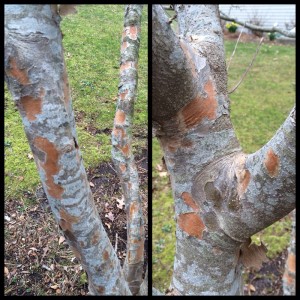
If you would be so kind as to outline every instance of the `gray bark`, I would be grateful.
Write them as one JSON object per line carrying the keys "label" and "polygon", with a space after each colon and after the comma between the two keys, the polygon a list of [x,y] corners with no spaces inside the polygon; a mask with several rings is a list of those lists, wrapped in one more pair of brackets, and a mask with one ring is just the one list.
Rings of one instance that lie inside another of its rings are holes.
{"label": "gray bark", "polygon": [[[251,235],[270,225],[290,212],[295,206],[295,111],[293,110],[285,122],[270,141],[257,152],[249,155],[242,152],[230,120],[229,101],[227,90],[227,77],[223,39],[218,8],[213,5],[176,5],[179,33],[178,37],[173,33],[161,7],[154,5],[153,10],[153,50],[153,124],[162,149],[170,177],[175,204],[176,228],[176,250],[173,275],[170,287],[171,295],[236,295],[243,294],[242,276],[242,265],[256,264],[259,257],[262,261],[264,256],[260,255],[264,248],[251,245]],[[174,80],[178,67],[180,83]],[[156,81],[160,78],[164,80],[164,84]],[[180,66],[175,66],[178,60]]]}
{"label": "gray bark", "polygon": [[39,173],[46,194],[54,216],[71,248],[76,256],[81,262],[88,275],[90,293],[96,295],[130,295],[131,293],[126,282],[118,259],[105,231],[94,203],[84,167],[78,143],[68,79],[63,55],[62,36],[59,26],[60,19],[55,5],[5,5],[5,80],[22,118],[24,127]]}

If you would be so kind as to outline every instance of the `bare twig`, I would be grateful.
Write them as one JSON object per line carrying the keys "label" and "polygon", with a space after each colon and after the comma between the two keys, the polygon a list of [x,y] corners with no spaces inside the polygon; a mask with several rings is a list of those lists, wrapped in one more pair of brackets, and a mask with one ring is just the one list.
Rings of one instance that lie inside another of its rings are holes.
{"label": "bare twig", "polygon": [[238,44],[243,31],[245,27],[243,25],[243,27],[240,33],[236,43],[235,47],[231,56],[229,60],[227,68],[227,72],[228,72],[231,61],[234,55]]}
{"label": "bare twig", "polygon": [[255,53],[253,57],[251,62],[246,70],[239,81],[234,88],[229,91],[228,94],[230,94],[234,92],[242,82],[245,77],[251,68],[256,57],[258,53],[264,38],[262,37],[257,48]]}
{"label": "bare twig", "polygon": [[118,233],[116,233],[115,244],[115,251],[117,254],[117,247],[118,237]]}
{"label": "bare twig", "polygon": [[169,18],[168,23],[169,24],[171,24],[173,20],[177,18],[177,14],[176,13],[173,17]]}
{"label": "bare twig", "polygon": [[264,32],[277,32],[287,37],[294,38],[296,37],[296,33],[281,29],[275,26],[271,27],[265,27],[254,25],[248,22],[243,22],[235,18],[230,17],[225,14],[222,11],[220,14],[220,17],[222,20],[234,22],[238,24],[242,25],[247,28],[252,30]]}

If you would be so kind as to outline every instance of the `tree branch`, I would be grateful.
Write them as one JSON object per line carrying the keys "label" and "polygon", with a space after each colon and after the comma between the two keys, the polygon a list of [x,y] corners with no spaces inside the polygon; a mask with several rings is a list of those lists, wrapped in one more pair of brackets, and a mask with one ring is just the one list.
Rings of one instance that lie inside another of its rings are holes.
{"label": "tree branch", "polygon": [[142,5],[128,5],[125,7],[124,30],[122,35],[121,56],[120,79],[118,99],[112,134],[112,157],[118,174],[121,181],[125,200],[125,204],[127,215],[127,253],[123,268],[126,280],[133,295],[137,294],[142,283],[142,277],[144,257],[144,224],[141,198],[139,192],[139,182],[137,169],[132,152],[132,135],[131,131],[134,105],[137,93],[137,84],[138,78],[137,69],[140,40]]}
{"label": "tree branch", "polygon": [[236,19],[238,18],[233,18],[228,16],[222,12],[220,12],[220,17],[222,20],[234,22],[238,24],[242,25],[247,28],[252,30],[264,32],[276,32],[280,33],[285,36],[288,37],[292,38],[296,38],[296,34],[292,32],[285,30],[279,28],[275,26],[271,27],[265,27],[254,25],[248,22],[241,22],[243,21]]}
{"label": "tree branch", "polygon": [[231,89],[228,93],[229,94],[233,93],[238,87],[242,82],[245,77],[251,68],[256,57],[258,53],[264,38],[261,38],[261,39],[254,55],[251,62],[250,63],[248,67],[237,84],[236,83],[235,87]]}

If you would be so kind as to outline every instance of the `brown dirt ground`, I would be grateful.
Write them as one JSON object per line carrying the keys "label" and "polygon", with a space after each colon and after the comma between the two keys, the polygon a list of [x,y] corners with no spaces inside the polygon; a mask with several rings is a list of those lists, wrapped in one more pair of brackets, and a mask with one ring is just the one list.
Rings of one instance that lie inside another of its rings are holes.
{"label": "brown dirt ground", "polygon": [[[11,219],[5,222],[5,253],[4,258],[5,270],[5,295],[16,295],[20,296],[31,295],[87,295],[88,291],[86,276],[84,271],[65,241],[60,240],[61,235],[57,225],[52,215],[51,210],[42,187],[39,187],[35,194],[24,192],[22,199],[6,199],[5,204],[5,215]],[[124,210],[117,207],[117,199],[121,199],[122,195],[119,178],[114,170],[113,163],[109,162],[100,164],[96,169],[87,170],[88,180],[94,184],[91,188],[101,219],[113,246],[115,246],[117,236],[117,254],[123,266],[126,253],[126,214]],[[147,249],[148,239],[148,224],[147,213],[148,191],[148,156],[147,149],[142,149],[135,159],[138,168],[140,184],[140,193],[143,203],[143,212],[145,219],[145,249]],[[112,211],[115,218],[113,222],[104,215]],[[145,250],[145,266],[147,261],[147,254]],[[30,203],[29,206],[23,203]]]}

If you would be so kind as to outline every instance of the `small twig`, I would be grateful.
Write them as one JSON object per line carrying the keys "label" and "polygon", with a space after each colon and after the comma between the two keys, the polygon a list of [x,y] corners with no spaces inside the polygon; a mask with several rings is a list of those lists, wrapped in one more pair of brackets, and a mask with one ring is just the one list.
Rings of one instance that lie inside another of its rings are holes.
{"label": "small twig", "polygon": [[239,81],[234,88],[229,91],[228,94],[230,94],[234,92],[239,86],[242,82],[246,75],[249,71],[251,68],[256,57],[258,53],[264,38],[262,37],[257,48],[255,53],[253,57],[251,62],[246,70]]}
{"label": "small twig", "polygon": [[235,47],[231,56],[229,60],[227,68],[227,72],[228,72],[231,61],[234,55],[238,44],[243,31],[245,27],[243,26],[238,38],[236,43],[235,46]]}
{"label": "small twig", "polygon": [[136,162],[136,164],[137,164],[146,159],[148,157],[145,157]]}
{"label": "small twig", "polygon": [[117,252],[117,245],[118,237],[118,233],[116,233],[115,246],[115,252]]}
{"label": "small twig", "polygon": [[108,164],[115,173],[117,173],[116,170],[112,167],[110,163],[108,163]]}
{"label": "small twig", "polygon": [[171,24],[173,20],[177,18],[177,14],[176,13],[173,17],[169,18],[169,19],[167,23],[170,24]]}

